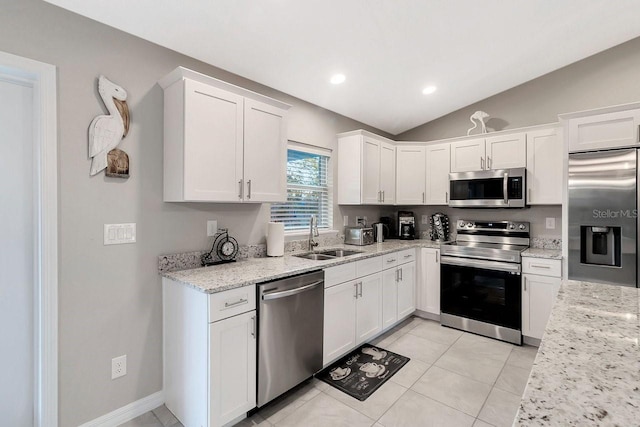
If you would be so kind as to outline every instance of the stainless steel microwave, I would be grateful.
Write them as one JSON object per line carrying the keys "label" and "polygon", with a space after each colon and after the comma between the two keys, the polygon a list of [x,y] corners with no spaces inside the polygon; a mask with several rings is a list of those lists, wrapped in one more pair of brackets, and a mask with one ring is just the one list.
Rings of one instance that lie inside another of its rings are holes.
{"label": "stainless steel microwave", "polygon": [[513,168],[508,169],[454,173],[449,173],[449,206],[454,207],[481,208],[526,208],[526,168]]}

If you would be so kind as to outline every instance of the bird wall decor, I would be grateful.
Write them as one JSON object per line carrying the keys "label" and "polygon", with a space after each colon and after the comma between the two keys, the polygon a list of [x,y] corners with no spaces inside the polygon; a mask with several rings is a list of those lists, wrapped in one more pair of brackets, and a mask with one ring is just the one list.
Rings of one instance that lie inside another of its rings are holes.
{"label": "bird wall decor", "polygon": [[477,111],[471,115],[470,120],[474,125],[474,126],[467,131],[467,136],[469,136],[471,131],[477,127],[478,127],[478,121],[481,125],[481,132],[482,134],[487,133],[485,121],[486,117],[487,118],[491,116],[487,113],[482,111]]}
{"label": "bird wall decor", "polygon": [[125,178],[129,178],[129,162],[128,155],[123,151],[116,148],[122,139],[128,134],[130,123],[130,115],[128,106],[126,102],[127,92],[121,87],[109,80],[101,74],[98,79],[98,91],[110,115],[100,115],[94,118],[89,127],[89,155],[92,159],[90,171],[92,177],[107,167],[106,175]]}

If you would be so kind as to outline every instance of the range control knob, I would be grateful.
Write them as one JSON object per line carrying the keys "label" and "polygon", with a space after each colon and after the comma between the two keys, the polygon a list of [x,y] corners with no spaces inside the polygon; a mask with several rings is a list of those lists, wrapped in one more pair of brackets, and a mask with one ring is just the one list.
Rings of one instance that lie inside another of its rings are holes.
{"label": "range control knob", "polygon": [[465,224],[462,220],[459,224],[459,227],[464,227],[465,225]]}
{"label": "range control knob", "polygon": [[524,224],[519,224],[518,227],[520,230],[524,230],[526,228]]}
{"label": "range control knob", "polygon": [[475,224],[471,222],[469,222],[468,224],[467,222],[467,227],[469,228],[473,228]]}
{"label": "range control knob", "polygon": [[510,230],[514,230],[515,228],[515,224],[511,223],[509,223],[508,227]]}

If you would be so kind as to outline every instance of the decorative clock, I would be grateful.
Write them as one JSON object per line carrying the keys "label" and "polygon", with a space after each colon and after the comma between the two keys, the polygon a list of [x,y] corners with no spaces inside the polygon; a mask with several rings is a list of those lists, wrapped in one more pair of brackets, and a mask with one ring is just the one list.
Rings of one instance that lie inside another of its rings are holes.
{"label": "decorative clock", "polygon": [[224,263],[235,262],[239,247],[235,238],[229,236],[227,229],[219,229],[218,233],[214,236],[214,242],[210,251],[202,255],[201,260],[203,266],[215,265]]}

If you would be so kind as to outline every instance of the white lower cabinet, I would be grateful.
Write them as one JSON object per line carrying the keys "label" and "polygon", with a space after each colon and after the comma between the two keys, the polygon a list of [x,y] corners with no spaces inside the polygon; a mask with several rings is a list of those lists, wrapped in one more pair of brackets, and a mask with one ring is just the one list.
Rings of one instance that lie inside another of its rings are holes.
{"label": "white lower cabinet", "polygon": [[[351,277],[344,271],[351,270],[342,265],[325,269],[324,322],[323,347],[323,362],[325,366],[356,347],[396,324],[402,319],[415,311],[415,249],[385,255],[381,257],[356,261],[355,271],[367,271],[367,275],[336,284],[336,279],[340,277]],[[397,265],[399,259],[405,260],[405,264]],[[383,272],[383,265],[388,268]]]}
{"label": "white lower cabinet", "polygon": [[325,289],[324,300],[324,321],[323,344],[323,363],[327,364],[356,346],[356,306],[355,301],[357,297],[356,281],[350,281]]}
{"label": "white lower cabinet", "polygon": [[212,294],[205,294],[169,279],[163,277],[163,339],[164,381],[163,388],[166,406],[184,426],[216,427],[225,425],[241,417],[256,406],[256,373],[257,365],[256,314],[255,285]]}
{"label": "white lower cabinet", "polygon": [[396,267],[383,271],[382,276],[383,289],[382,314],[383,329],[386,329],[396,323],[398,319],[397,302],[397,279],[398,275]]}
{"label": "white lower cabinet", "polygon": [[556,260],[529,258],[523,258],[522,293],[522,334],[527,337],[541,339],[554,304],[561,282],[561,260]]}
{"label": "white lower cabinet", "polygon": [[356,345],[360,344],[382,331],[382,273],[376,273],[359,279],[358,285],[359,291],[356,300]]}
{"label": "white lower cabinet", "polygon": [[440,249],[421,248],[420,280],[417,281],[418,285],[416,303],[416,309],[436,315],[440,315]]}
{"label": "white lower cabinet", "polygon": [[247,313],[209,324],[209,389],[210,397],[209,426],[221,426],[226,424],[252,409],[256,406],[256,380],[257,358],[256,335],[256,310]]}
{"label": "white lower cabinet", "polygon": [[412,262],[398,266],[399,276],[397,287],[397,306],[398,318],[401,319],[409,315],[414,312],[416,307],[415,300],[415,262]]}

